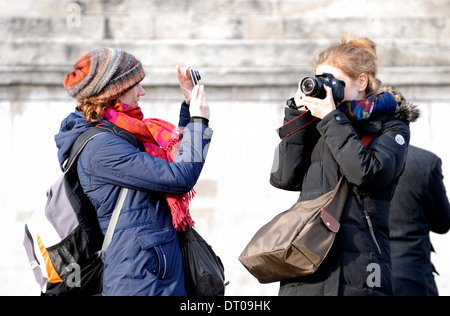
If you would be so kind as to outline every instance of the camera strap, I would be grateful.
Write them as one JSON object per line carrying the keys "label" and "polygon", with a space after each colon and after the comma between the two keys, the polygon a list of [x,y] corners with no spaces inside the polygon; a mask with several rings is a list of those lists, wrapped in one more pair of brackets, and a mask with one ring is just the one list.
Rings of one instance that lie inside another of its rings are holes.
{"label": "camera strap", "polygon": [[278,131],[279,136],[282,140],[290,136],[304,128],[318,119],[318,118],[314,117],[311,115],[309,110],[302,113],[298,116],[288,122],[276,130]]}

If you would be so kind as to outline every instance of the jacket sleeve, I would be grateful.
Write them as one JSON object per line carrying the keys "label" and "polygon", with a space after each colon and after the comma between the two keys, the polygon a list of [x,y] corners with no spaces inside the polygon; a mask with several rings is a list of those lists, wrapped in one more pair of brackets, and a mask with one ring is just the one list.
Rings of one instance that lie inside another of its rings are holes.
{"label": "jacket sleeve", "polygon": [[342,174],[346,176],[347,180],[357,186],[374,188],[378,187],[382,188],[398,178],[403,171],[405,166],[407,149],[409,144],[410,136],[409,126],[401,120],[395,119],[391,119],[384,122],[379,135],[375,135],[372,139],[368,147],[366,148],[345,114],[338,110],[335,110],[324,117],[316,127],[324,138],[330,149],[341,170]]}
{"label": "jacket sleeve", "polygon": [[210,128],[198,121],[187,125],[177,156],[173,162],[169,162],[164,159],[154,157],[144,152],[140,152],[128,142],[120,137],[111,133],[105,133],[98,136],[88,143],[80,158],[84,158],[82,164],[97,181],[144,191],[156,191],[164,193],[181,194],[188,192],[193,188],[199,177],[204,164],[213,131]]}
{"label": "jacket sleeve", "polygon": [[183,102],[180,109],[180,114],[178,127],[184,129],[190,121],[190,111],[189,106],[184,100]]}
{"label": "jacket sleeve", "polygon": [[426,193],[426,204],[424,207],[427,220],[430,230],[436,233],[443,234],[447,233],[450,228],[450,206],[445,187],[443,180],[442,170],[441,166],[443,162],[437,156],[435,161],[433,164],[429,178],[428,177],[429,182],[428,189]]}
{"label": "jacket sleeve", "polygon": [[309,111],[305,112],[287,107],[285,111],[284,125],[278,130],[281,140],[275,151],[273,163],[270,178],[270,182],[274,187],[291,191],[301,191],[302,187],[302,183],[304,175],[310,164],[311,152],[320,135],[317,131],[315,127],[318,121],[311,115]]}

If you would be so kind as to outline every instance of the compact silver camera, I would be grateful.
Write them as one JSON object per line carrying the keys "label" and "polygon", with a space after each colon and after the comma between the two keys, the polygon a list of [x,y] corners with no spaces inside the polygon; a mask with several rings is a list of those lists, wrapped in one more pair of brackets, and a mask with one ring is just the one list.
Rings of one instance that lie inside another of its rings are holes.
{"label": "compact silver camera", "polygon": [[194,85],[198,85],[200,80],[201,80],[201,76],[199,72],[200,71],[198,71],[191,69],[190,70],[190,77]]}

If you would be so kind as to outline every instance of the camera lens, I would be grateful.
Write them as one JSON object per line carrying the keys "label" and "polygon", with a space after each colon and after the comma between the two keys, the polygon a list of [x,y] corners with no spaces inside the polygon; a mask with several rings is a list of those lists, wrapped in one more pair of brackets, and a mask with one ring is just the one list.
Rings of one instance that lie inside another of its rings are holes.
{"label": "camera lens", "polygon": [[306,95],[314,95],[317,89],[317,85],[318,86],[315,78],[307,77],[308,78],[304,78],[301,83],[301,88],[302,92]]}
{"label": "camera lens", "polygon": [[304,80],[301,86],[302,92],[306,94],[310,94],[314,89],[315,85],[313,80],[309,78],[305,79],[307,80]]}

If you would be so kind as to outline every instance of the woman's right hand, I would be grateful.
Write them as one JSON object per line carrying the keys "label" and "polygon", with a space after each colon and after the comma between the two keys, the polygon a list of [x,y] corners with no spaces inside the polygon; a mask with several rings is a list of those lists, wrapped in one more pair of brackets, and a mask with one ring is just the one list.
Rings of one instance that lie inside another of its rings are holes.
{"label": "woman's right hand", "polygon": [[177,77],[179,81],[180,85],[180,87],[185,97],[185,100],[186,104],[190,105],[191,99],[191,93],[194,86],[190,77],[189,73],[190,67],[189,67],[183,71],[182,71],[180,66],[177,65],[176,68]]}
{"label": "woman's right hand", "polygon": [[195,85],[192,91],[190,106],[190,111],[191,117],[201,117],[205,118],[209,120],[210,116],[210,109],[208,104],[206,100],[205,92],[205,88],[204,85]]}

